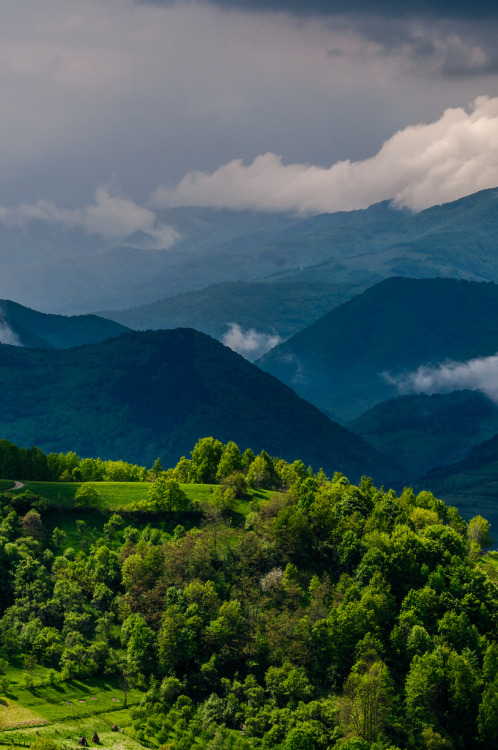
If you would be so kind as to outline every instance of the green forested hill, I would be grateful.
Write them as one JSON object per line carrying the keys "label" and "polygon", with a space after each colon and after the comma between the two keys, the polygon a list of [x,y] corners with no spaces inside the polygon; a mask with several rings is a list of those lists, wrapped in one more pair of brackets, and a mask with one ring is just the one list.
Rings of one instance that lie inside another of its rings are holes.
{"label": "green forested hill", "polygon": [[444,394],[401,396],[378,404],[349,424],[348,428],[360,435],[381,451],[405,468],[409,476],[414,478],[435,467],[454,463],[460,459],[473,447],[498,433],[498,406],[481,392],[465,390]]}
{"label": "green forested hill", "polygon": [[150,466],[158,455],[167,463],[174,463],[187,452],[201,435],[212,435],[225,442],[233,440],[258,452],[262,449],[290,460],[298,457],[317,468],[323,466],[328,472],[341,471],[356,479],[366,473],[389,484],[399,476],[388,461],[361,439],[333,422],[278,381],[206,335],[190,329],[179,329],[171,331],[130,333],[100,344],[57,351],[33,351],[5,345],[0,346],[0,432],[3,437],[21,445],[36,445],[45,451],[76,450],[80,455],[119,458]]}
{"label": "green forested hill", "polygon": [[[182,750],[493,750],[497,748],[498,654],[497,555],[484,553],[490,544],[488,523],[477,516],[466,525],[456,510],[427,492],[378,490],[368,478],[353,486],[342,474],[308,473],[300,460],[292,465],[277,460],[272,466],[280,491],[253,496],[244,520],[222,507],[223,488],[198,486],[202,501],[192,505],[174,478],[179,466],[159,473],[138,506],[117,509],[106,500],[106,482],[90,508],[22,492],[0,494],[0,633],[1,747],[31,746],[31,750],[73,750],[82,736],[111,750],[155,749]],[[204,470],[205,448],[214,448],[209,437],[192,448],[192,469]],[[242,458],[233,444],[221,446],[212,470],[218,475],[228,456]]]}
{"label": "green forested hill", "polygon": [[379,402],[398,395],[396,386],[385,377],[385,373],[395,376],[415,370],[420,366],[452,360],[463,361],[471,358],[496,354],[498,350],[498,285],[491,283],[482,283],[449,279],[413,279],[394,277],[379,283],[335,309],[262,357],[258,362],[261,367],[292,387],[302,396],[336,418],[349,421]]}
{"label": "green forested hill", "polygon": [[[92,343],[97,343],[116,336],[129,330],[126,326],[95,315],[68,316],[42,313],[23,306],[9,300],[0,300],[0,323],[4,337],[2,343],[10,343],[14,339],[18,345],[39,348],[67,348]],[[7,331],[7,342],[5,335]]]}
{"label": "green forested hill", "polygon": [[286,338],[303,328],[336,306],[364,289],[358,286],[325,284],[301,282],[291,283],[243,282],[229,282],[209,286],[203,289],[165,299],[149,305],[118,311],[105,311],[102,315],[134,329],[151,329],[185,327],[194,328],[219,339],[228,331],[230,324],[235,323],[245,330],[249,329]]}

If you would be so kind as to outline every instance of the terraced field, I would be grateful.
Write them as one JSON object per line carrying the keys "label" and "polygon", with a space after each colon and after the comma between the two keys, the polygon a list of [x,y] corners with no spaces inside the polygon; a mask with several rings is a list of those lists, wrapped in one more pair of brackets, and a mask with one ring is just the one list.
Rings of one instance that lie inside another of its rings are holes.
{"label": "terraced field", "polygon": [[[124,705],[124,695],[115,682],[93,678],[86,681],[58,682],[40,685],[41,674],[34,677],[34,689],[14,688],[4,697],[0,698],[0,746],[28,746],[38,736],[50,738],[66,749],[78,747],[78,741],[83,735],[92,746],[91,739],[96,731],[100,739],[100,747],[116,750],[131,750],[143,747],[130,736],[130,708],[141,700],[141,693],[137,690],[128,691],[126,709]],[[119,728],[113,732],[113,725]]]}

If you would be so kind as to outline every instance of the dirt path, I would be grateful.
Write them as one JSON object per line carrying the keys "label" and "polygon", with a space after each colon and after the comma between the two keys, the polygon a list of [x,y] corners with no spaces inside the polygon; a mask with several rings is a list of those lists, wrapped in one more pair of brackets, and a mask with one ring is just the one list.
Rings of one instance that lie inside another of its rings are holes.
{"label": "dirt path", "polygon": [[23,482],[17,481],[14,480],[14,487],[11,488],[11,490],[16,490],[20,489],[25,486]]}

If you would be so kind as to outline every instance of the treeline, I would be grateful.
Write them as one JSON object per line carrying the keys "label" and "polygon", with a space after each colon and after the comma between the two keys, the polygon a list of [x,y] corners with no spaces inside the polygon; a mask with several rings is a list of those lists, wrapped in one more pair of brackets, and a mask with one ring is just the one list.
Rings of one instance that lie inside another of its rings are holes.
{"label": "treeline", "polygon": [[0,478],[7,479],[18,479],[36,481],[88,482],[93,481],[146,481],[148,474],[147,468],[119,460],[115,461],[90,458],[81,459],[76,453],[71,451],[65,454],[52,452],[46,455],[38,447],[22,448],[3,438],[0,442]]}
{"label": "treeline", "polygon": [[211,436],[199,440],[194,447],[189,459],[182,457],[174,468],[164,471],[161,460],[157,458],[150,469],[120,460],[103,460],[99,458],[81,458],[74,452],[45,454],[37,447],[21,448],[7,440],[0,440],[0,479],[24,479],[34,481],[91,482],[104,481],[154,481],[161,473],[170,480],[180,483],[219,484],[233,488],[237,495],[241,495],[247,486],[266,489],[287,488],[313,474],[312,469],[307,469],[302,461],[296,460],[291,464],[279,458],[273,459],[263,450],[257,457],[249,447],[243,453],[233,440],[225,444]]}
{"label": "treeline", "polygon": [[[157,503],[156,520],[130,525],[117,513],[106,519],[102,532],[91,540],[79,521],[80,542],[69,546],[60,528],[47,535],[43,508],[35,525],[17,512],[8,494],[2,495],[0,533],[0,658],[23,657],[28,683],[36,662],[60,671],[64,680],[91,675],[119,675],[125,692],[135,684],[145,692],[141,706],[132,709],[133,736],[144,745],[172,750],[245,750],[260,747],[264,750],[399,750],[498,748],[498,605],[496,588],[480,567],[482,553],[490,543],[488,522],[478,516],[467,525],[456,511],[429,493],[378,489],[366,477],[355,487],[340,473],[331,478],[293,464],[240,452],[206,437],[173,469],[160,473],[151,488]],[[189,478],[221,481],[240,473],[246,482],[264,481],[279,487],[267,500],[253,501],[243,526],[232,526],[229,515],[205,509],[201,524],[187,532],[172,492],[188,473]],[[169,506],[175,514],[173,524],[165,528]],[[161,487],[170,493],[167,506]]]}

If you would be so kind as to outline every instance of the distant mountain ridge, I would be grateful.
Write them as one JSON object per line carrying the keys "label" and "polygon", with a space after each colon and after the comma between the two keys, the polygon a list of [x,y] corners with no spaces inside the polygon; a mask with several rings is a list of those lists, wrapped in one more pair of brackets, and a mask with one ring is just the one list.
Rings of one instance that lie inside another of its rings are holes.
{"label": "distant mountain ridge", "polygon": [[9,300],[0,300],[0,342],[35,348],[68,348],[85,344],[97,343],[119,335],[129,330],[126,326],[120,324],[95,315],[66,316],[42,313],[23,306]]}
{"label": "distant mountain ridge", "polygon": [[203,289],[168,298],[151,304],[118,311],[102,311],[101,315],[137,330],[183,327],[190,327],[222,340],[232,324],[238,324],[244,331],[254,330],[260,333],[287,338],[363,289],[357,286],[298,282],[269,284],[265,282],[245,282],[237,281],[213,285]]}
{"label": "distant mountain ridge", "polygon": [[351,430],[365,439],[407,471],[407,475],[413,480],[433,468],[453,464],[462,458],[473,447],[498,434],[498,406],[479,391],[462,390],[443,394],[401,396],[380,403],[347,425]]}
{"label": "distant mountain ridge", "polygon": [[104,309],[123,309],[131,304],[142,305],[216,284],[235,281],[298,282],[371,285],[393,275],[412,277],[446,277],[498,281],[498,189],[490,189],[413,215],[392,208],[387,201],[364,210],[305,217],[292,215],[194,208],[171,209],[158,212],[158,221],[172,225],[181,238],[168,250],[148,249],[146,237],[129,236],[117,244],[76,230],[47,226],[39,222],[23,227],[0,226],[0,261],[3,271],[0,281],[0,297],[12,298],[25,305],[44,311],[64,313],[86,313]]}
{"label": "distant mountain ridge", "polygon": [[485,516],[492,523],[493,529],[498,529],[498,506],[497,499],[498,473],[498,434],[472,448],[462,459],[448,466],[433,469],[417,481],[415,487],[420,488],[430,488],[432,492],[446,501],[458,506],[460,511],[466,519],[478,514]]}
{"label": "distant mountain ridge", "polygon": [[[380,283],[341,305],[269,352],[258,361],[258,365],[295,389],[297,393],[314,404],[334,418],[348,422],[378,403],[397,395],[396,376],[415,370],[422,365],[435,364],[450,360],[464,361],[472,358],[494,355],[498,350],[498,285],[441,278],[415,279],[392,277]],[[395,377],[387,379],[385,373]]]}
{"label": "distant mountain ridge", "polygon": [[166,465],[174,465],[183,454],[187,455],[200,437],[211,435],[225,442],[235,440],[243,449],[249,447],[258,452],[262,449],[291,461],[300,458],[317,469],[321,466],[328,472],[341,471],[354,481],[365,473],[382,482],[391,483],[401,478],[390,462],[360,438],[332,421],[285,386],[213,339],[190,328],[166,331],[127,333],[106,342],[63,350],[33,350],[0,345],[0,436],[20,445],[37,445],[45,452],[74,450],[82,456],[122,459],[150,466],[158,455]]}

